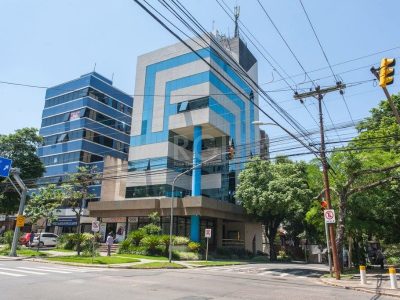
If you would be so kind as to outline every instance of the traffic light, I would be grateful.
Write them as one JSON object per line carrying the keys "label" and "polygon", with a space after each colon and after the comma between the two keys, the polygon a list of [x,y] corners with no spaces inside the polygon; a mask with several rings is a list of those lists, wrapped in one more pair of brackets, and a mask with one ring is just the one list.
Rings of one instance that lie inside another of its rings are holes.
{"label": "traffic light", "polygon": [[327,210],[328,204],[326,200],[324,200],[320,202],[321,208],[320,206],[321,211],[324,211],[326,208]]}
{"label": "traffic light", "polygon": [[394,80],[393,76],[395,72],[394,67],[396,62],[394,58],[382,58],[379,73],[379,84],[381,87],[385,87],[388,85],[392,84]]}
{"label": "traffic light", "polygon": [[323,209],[327,208],[328,205],[326,200],[322,200],[324,201],[321,201],[321,207],[325,208]]}

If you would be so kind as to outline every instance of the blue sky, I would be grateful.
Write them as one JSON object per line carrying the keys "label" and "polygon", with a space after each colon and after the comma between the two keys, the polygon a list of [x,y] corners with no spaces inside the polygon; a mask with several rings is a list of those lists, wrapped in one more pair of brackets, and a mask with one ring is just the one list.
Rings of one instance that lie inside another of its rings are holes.
{"label": "blue sky", "polygon": [[[33,1],[1,0],[0,5],[0,81],[16,82],[42,86],[52,86],[77,77],[92,70],[96,63],[96,71],[107,77],[114,75],[114,85],[129,94],[133,94],[137,56],[177,41],[131,0],[84,0]],[[302,0],[305,6],[331,63],[335,64],[387,49],[397,48],[381,54],[334,66],[334,71],[347,84],[373,79],[369,69],[371,65],[378,65],[381,57],[399,57],[400,52],[398,36],[400,1],[387,1],[359,0],[348,1],[342,0],[331,1]],[[261,1],[283,35],[307,71],[323,68],[327,66],[298,0],[284,1]],[[26,126],[40,127],[45,90],[0,84],[0,99],[1,103],[0,134],[5,134]],[[255,0],[239,1],[224,0],[232,9],[236,4],[241,6],[241,20],[289,75],[303,73],[300,68]],[[247,41],[248,45],[259,61],[259,84],[288,112],[306,128],[315,128],[316,124],[302,104],[292,99],[292,91],[275,91],[289,89],[255,48]],[[182,2],[206,29],[211,31],[213,22],[220,32],[233,35],[234,25],[215,0],[200,1],[184,0]],[[347,88],[345,95],[353,119],[358,120],[368,115],[368,111],[384,97],[382,91],[370,82]],[[324,99],[333,123],[348,122],[350,118],[343,101],[338,93],[332,93]],[[321,86],[335,84],[332,77],[316,80],[331,75],[329,68],[308,74]],[[300,84],[307,80],[303,74],[292,78],[299,88],[312,88],[311,83]],[[279,128],[267,127],[271,137],[282,136],[283,132]],[[306,105],[315,118],[317,112],[312,100],[306,100]],[[391,92],[398,93],[400,79],[395,79],[395,84],[389,87]],[[328,140],[337,140],[336,132],[328,132]],[[260,101],[261,106],[276,116],[265,102]],[[332,122],[327,115],[327,126]],[[157,6],[158,0],[151,3]],[[345,134],[351,131],[338,132]]]}

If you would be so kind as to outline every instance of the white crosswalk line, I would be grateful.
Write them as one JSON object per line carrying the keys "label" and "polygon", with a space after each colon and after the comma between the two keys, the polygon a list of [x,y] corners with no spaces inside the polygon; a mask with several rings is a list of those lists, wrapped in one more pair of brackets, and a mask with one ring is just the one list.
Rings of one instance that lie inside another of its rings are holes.
{"label": "white crosswalk line", "polygon": [[261,272],[256,275],[266,275],[274,273],[273,271],[263,271],[265,272]]}
{"label": "white crosswalk line", "polygon": [[44,275],[47,273],[42,273],[33,271],[19,270],[10,268],[6,268],[0,267],[0,270],[11,271],[19,272],[24,273],[38,275]]}
{"label": "white crosswalk line", "polygon": [[22,269],[37,271],[43,271],[56,273],[65,274],[69,274],[72,272],[62,271],[57,270],[53,269],[40,267],[33,268],[27,267],[19,267]]}
{"label": "white crosswalk line", "polygon": [[13,273],[5,272],[0,271],[0,275],[5,275],[15,277],[22,277],[27,275]]}

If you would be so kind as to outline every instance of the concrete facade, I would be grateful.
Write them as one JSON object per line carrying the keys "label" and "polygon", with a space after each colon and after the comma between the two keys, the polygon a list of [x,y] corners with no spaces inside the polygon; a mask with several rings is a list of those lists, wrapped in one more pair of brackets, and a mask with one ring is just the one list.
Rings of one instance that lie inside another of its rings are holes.
{"label": "concrete facade", "polygon": [[[234,195],[238,174],[249,157],[260,154],[260,137],[259,128],[252,122],[258,119],[258,99],[252,81],[257,82],[257,61],[239,38],[230,39],[231,47],[219,37],[211,40],[206,36],[207,44],[200,40],[188,41],[196,53],[194,53],[181,42],[140,56],[137,61],[135,91],[127,172],[127,176],[120,182],[108,182],[115,187],[109,187],[99,203],[91,203],[89,207],[91,215],[102,218],[118,217],[127,219],[126,223],[129,228],[129,218],[139,221],[153,211],[160,212],[162,227],[169,221],[173,179],[180,173],[216,155],[226,153],[231,144],[235,146],[237,156],[230,161],[225,154],[179,178],[175,185],[174,213],[177,217],[174,232],[181,235],[188,235],[194,242],[203,239],[203,227],[212,227],[215,233],[213,240],[213,246],[223,246],[231,240],[227,235],[236,235],[236,241],[247,249],[256,251],[262,249],[260,237],[254,239],[254,235],[260,235],[262,225],[252,223],[241,206],[237,205]],[[123,200],[117,186],[126,193]],[[250,80],[241,74],[246,72]]]}

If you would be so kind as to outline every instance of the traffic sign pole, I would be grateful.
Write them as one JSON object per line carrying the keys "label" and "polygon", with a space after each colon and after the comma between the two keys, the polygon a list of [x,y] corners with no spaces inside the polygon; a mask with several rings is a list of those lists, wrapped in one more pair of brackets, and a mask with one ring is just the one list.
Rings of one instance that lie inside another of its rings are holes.
{"label": "traffic sign pole", "polygon": [[208,228],[205,229],[206,246],[206,262],[208,262],[208,250],[209,238],[211,238],[212,234],[212,229]]}
{"label": "traffic sign pole", "polygon": [[[18,168],[13,168],[10,173],[11,173],[19,186],[20,186],[21,190],[21,198],[17,216],[22,216],[24,210],[27,193],[27,188],[26,186],[20,177],[20,169]],[[16,251],[20,229],[20,227],[16,226],[20,224],[16,224],[15,228],[14,233],[11,250],[9,256],[15,257],[17,256]]]}
{"label": "traffic sign pole", "polygon": [[330,249],[329,236],[328,224],[324,219],[325,229],[326,241],[327,245],[328,259],[330,275],[331,277],[333,276],[332,269],[332,264],[331,253]]}

